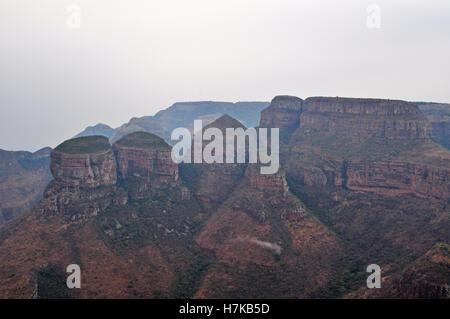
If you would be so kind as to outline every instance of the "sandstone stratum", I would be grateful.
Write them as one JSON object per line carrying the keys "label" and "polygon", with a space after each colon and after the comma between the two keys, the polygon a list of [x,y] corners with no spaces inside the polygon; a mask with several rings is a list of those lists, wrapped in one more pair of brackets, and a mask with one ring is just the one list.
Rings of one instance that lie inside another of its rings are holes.
{"label": "sandstone stratum", "polygon": [[[0,230],[0,283],[0,297],[7,298],[321,298],[376,298],[381,297],[418,298],[448,298],[447,288],[449,284],[448,253],[450,221],[450,151],[436,143],[430,122],[414,104],[402,101],[319,97],[303,99],[290,96],[278,96],[261,113],[259,127],[280,129],[280,170],[274,175],[260,175],[259,163],[241,164],[174,163],[171,158],[171,146],[160,136],[146,132],[134,132],[118,137],[112,145],[106,136],[83,136],[66,141],[52,151],[49,163],[53,178],[38,204]],[[374,263],[381,265],[384,290],[380,293],[366,291],[366,266]],[[82,289],[68,290],[65,284],[65,266],[78,263],[82,272]],[[243,123],[228,115],[219,115],[204,128],[246,128]],[[167,115],[179,108],[186,114],[197,109],[188,103],[174,105],[170,111],[159,114],[160,126],[174,125],[183,119],[170,120]],[[234,104],[226,106],[233,110]]]}

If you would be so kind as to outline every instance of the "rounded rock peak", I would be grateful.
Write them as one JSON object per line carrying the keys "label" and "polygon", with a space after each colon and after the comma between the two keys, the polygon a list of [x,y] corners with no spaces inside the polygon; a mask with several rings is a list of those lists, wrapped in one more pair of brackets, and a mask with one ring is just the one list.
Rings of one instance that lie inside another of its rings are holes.
{"label": "rounded rock peak", "polygon": [[209,128],[217,128],[221,130],[221,131],[225,131],[226,128],[241,128],[246,129],[245,125],[244,125],[239,121],[232,117],[227,114],[224,114],[203,128],[205,130]]}
{"label": "rounded rock peak", "polygon": [[139,132],[134,132],[123,137],[116,142],[114,146],[135,148],[148,149],[169,149],[171,148],[169,144],[165,142],[162,138],[156,135],[147,132],[141,131],[137,131]]}
{"label": "rounded rock peak", "polygon": [[71,139],[64,142],[59,145],[54,149],[57,151],[68,154],[90,154],[103,153],[111,149],[111,146],[108,140],[105,136],[85,136]]}
{"label": "rounded rock peak", "polygon": [[293,96],[285,95],[281,95],[273,98],[268,108],[273,108],[288,109],[292,110],[299,111],[301,110],[303,101],[301,98]]}

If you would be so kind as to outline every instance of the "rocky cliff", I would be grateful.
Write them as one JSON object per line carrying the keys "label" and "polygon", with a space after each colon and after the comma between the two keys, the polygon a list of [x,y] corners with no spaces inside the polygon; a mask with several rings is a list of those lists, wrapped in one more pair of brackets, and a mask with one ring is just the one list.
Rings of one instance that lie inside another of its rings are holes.
{"label": "rocky cliff", "polygon": [[450,154],[436,146],[431,140],[431,129],[429,121],[423,116],[416,105],[402,101],[370,99],[328,98],[319,97],[305,99],[297,130],[283,148],[282,160],[287,166],[288,175],[307,186],[333,185],[355,190],[377,192],[389,195],[396,195],[404,193],[413,193],[417,195],[444,200],[449,199],[449,164]]}
{"label": "rocky cliff", "polygon": [[404,139],[408,140],[417,139],[428,139],[431,135],[431,127],[429,123],[419,110],[416,105],[403,101],[371,99],[332,98],[318,97],[305,99],[304,106],[304,111],[301,117],[300,129],[306,134],[312,134],[316,131],[325,131],[337,134],[349,135],[362,138],[373,138]]}
{"label": "rocky cliff", "polygon": [[[281,167],[276,175],[261,175],[258,164],[181,164],[178,177],[177,168],[169,159],[170,147],[154,135],[137,133],[124,137],[112,146],[102,137],[76,139],[63,143],[53,152],[51,165],[54,177],[38,206],[0,230],[0,297],[63,296],[82,298],[332,298],[346,296],[360,297],[366,294],[367,265],[375,263],[382,266],[386,297],[418,297],[441,298],[447,296],[448,260],[441,248],[432,249],[436,242],[449,243],[450,212],[448,205],[448,151],[434,144],[425,134],[423,119],[413,107],[397,102],[351,100],[312,103],[308,111],[306,102],[298,109],[299,98],[283,97],[274,100],[272,107],[264,114],[263,123],[288,127],[290,131],[281,142]],[[66,265],[75,263],[81,265],[83,289],[75,291],[67,289],[63,280]],[[395,123],[395,129],[380,131],[377,123],[369,135],[363,130],[367,117],[381,118],[388,123]],[[224,116],[208,126],[217,128],[244,127],[242,123],[228,116]],[[302,127],[304,115],[314,118]],[[342,130],[329,123],[338,123],[348,129]],[[411,126],[398,125],[402,120],[411,122]],[[352,123],[357,123],[356,133],[351,131]],[[280,117],[284,109],[292,110]],[[388,283],[394,277],[400,280]]]}
{"label": "rocky cliff", "polygon": [[160,137],[144,132],[135,132],[124,137],[115,143],[113,146],[114,153],[117,161],[117,168],[119,181],[133,188],[132,196],[143,197],[149,192],[155,189],[167,188],[176,186],[178,182],[178,166],[172,161],[171,154],[171,147]]}
{"label": "rocky cliff", "polygon": [[91,136],[72,139],[61,144],[51,153],[51,163],[50,167],[55,181],[59,183],[90,188],[102,186],[114,185],[117,179],[115,158],[107,138],[98,136]]}
{"label": "rocky cliff", "polygon": [[261,112],[260,127],[273,128],[288,129],[294,127],[298,127],[300,120],[300,115],[302,111],[303,100],[299,98],[290,96],[278,96],[274,98],[269,106]]}
{"label": "rocky cliff", "polygon": [[117,178],[116,161],[111,146],[105,136],[90,136],[72,139],[60,144],[51,154],[50,168],[54,179],[48,186],[44,193],[44,200],[39,204],[41,211],[45,214],[52,214],[61,213],[73,220],[84,219],[97,215],[99,211],[104,210],[110,206],[126,203],[127,199],[126,194],[121,193],[116,186]]}

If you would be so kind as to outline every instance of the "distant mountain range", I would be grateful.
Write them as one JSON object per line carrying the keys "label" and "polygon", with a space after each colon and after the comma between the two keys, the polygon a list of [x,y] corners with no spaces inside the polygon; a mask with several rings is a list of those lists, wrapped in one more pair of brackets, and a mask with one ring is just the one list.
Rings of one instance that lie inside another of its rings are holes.
{"label": "distant mountain range", "polygon": [[199,102],[179,102],[164,110],[159,111],[155,116],[146,116],[138,118],[133,118],[128,122],[119,127],[114,129],[104,124],[99,124],[87,128],[82,132],[76,135],[75,137],[98,135],[106,136],[113,142],[130,133],[137,131],[143,131],[155,134],[163,138],[171,144],[170,135],[174,128],[183,127],[192,129],[194,120],[201,119],[207,125],[225,113],[237,119],[249,128],[258,125],[260,111],[268,106],[270,102],[236,102],[238,103],[224,102],[201,101]]}

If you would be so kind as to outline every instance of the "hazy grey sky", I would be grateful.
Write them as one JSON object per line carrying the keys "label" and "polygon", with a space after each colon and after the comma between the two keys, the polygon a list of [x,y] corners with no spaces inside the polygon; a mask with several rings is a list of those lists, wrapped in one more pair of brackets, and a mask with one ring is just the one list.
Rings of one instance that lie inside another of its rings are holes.
{"label": "hazy grey sky", "polygon": [[[330,96],[375,97],[450,102],[450,0],[321,1],[273,0],[0,0],[0,148],[11,150],[36,150],[44,146],[54,146],[90,125],[100,122],[116,127],[135,116],[151,115],[177,101],[208,100],[236,101],[243,100],[269,100],[277,94],[289,94],[304,97],[320,95]],[[367,6],[377,3],[381,9],[381,29],[367,28]],[[79,30],[67,27],[68,8],[73,2],[81,7],[81,22]]]}

